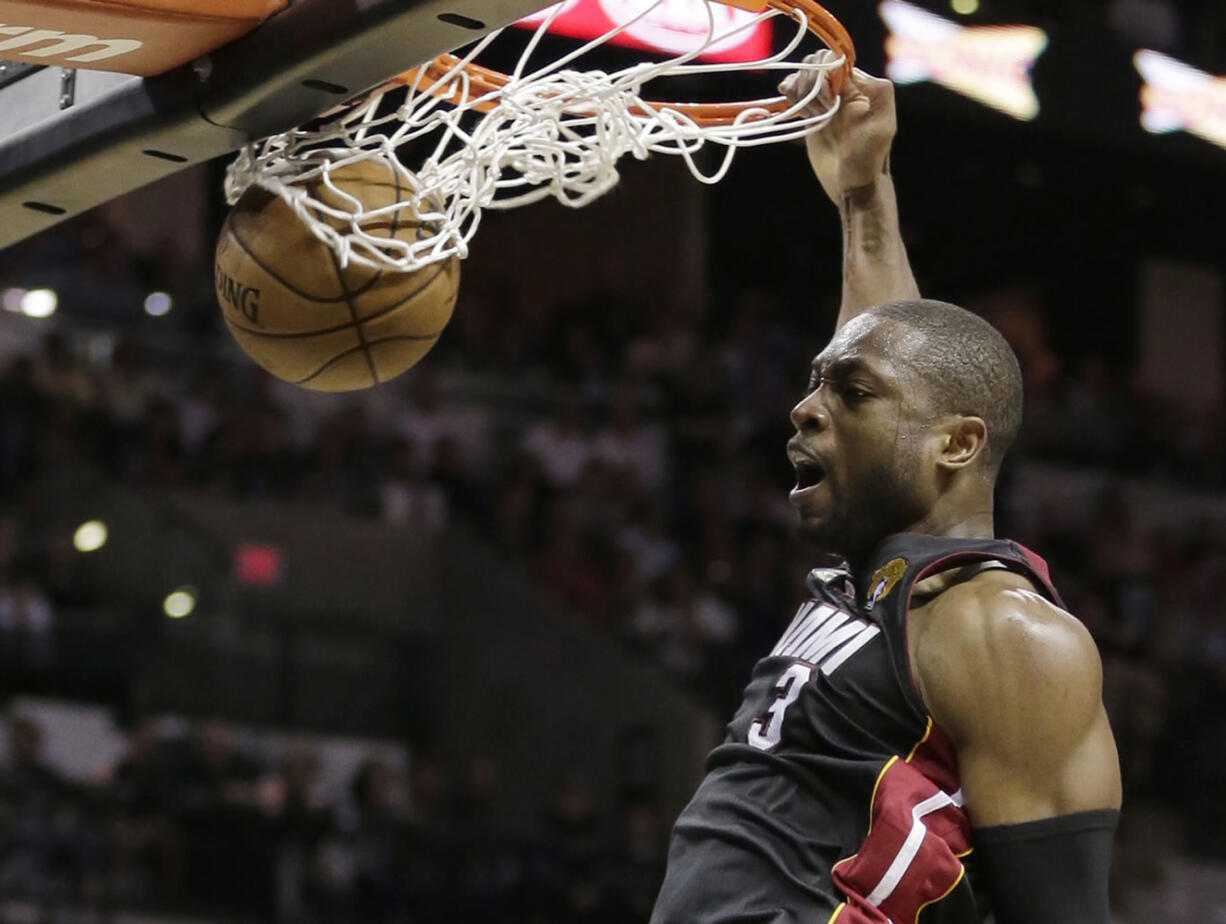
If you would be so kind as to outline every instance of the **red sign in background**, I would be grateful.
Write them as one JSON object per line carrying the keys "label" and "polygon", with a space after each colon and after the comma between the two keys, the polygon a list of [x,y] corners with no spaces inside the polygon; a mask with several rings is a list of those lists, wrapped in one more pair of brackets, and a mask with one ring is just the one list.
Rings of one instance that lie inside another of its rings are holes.
{"label": "red sign in background", "polygon": [[239,583],[247,585],[273,585],[280,582],[282,575],[282,550],[278,547],[268,543],[239,543],[234,552],[235,577]]}
{"label": "red sign in background", "polygon": [[[661,52],[674,55],[693,51],[705,41],[714,16],[716,41],[700,56],[704,60],[729,62],[758,60],[770,54],[771,28],[769,21],[763,21],[730,35],[735,30],[751,21],[757,14],[715,2],[704,0],[663,0],[640,19],[610,40],[610,44]],[[582,39],[594,38],[605,33],[618,24],[626,23],[652,5],[653,0],[565,0],[560,11],[549,27],[551,33]],[[535,28],[556,8],[551,6],[517,22],[520,26]]]}

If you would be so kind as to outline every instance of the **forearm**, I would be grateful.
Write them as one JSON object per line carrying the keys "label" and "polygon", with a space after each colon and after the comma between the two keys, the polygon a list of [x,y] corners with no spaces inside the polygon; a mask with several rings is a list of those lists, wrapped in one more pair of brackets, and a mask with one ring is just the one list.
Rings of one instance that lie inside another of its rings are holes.
{"label": "forearm", "polygon": [[1099,810],[1072,814],[1040,821],[979,829],[975,833],[975,855],[986,877],[996,924],[1109,924],[1108,886],[1112,845],[1119,814],[1116,810]]}
{"label": "forearm", "polygon": [[842,298],[836,329],[869,307],[886,302],[919,297],[919,290],[910,266],[901,234],[897,202],[893,181],[888,172],[883,172],[873,184],[844,193],[840,205],[843,233],[843,273]]}

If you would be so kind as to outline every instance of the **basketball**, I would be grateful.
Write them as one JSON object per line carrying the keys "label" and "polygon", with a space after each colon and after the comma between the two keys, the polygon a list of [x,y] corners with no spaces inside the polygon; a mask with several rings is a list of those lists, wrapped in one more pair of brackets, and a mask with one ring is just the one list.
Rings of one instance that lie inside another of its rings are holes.
{"label": "basketball", "polygon": [[[455,256],[411,272],[383,271],[351,262],[343,268],[337,255],[313,234],[282,199],[254,186],[238,200],[223,224],[215,255],[215,289],[226,325],[241,348],[260,366],[280,379],[318,391],[346,391],[366,388],[389,380],[409,369],[431,349],[451,317],[458,291],[459,261]],[[383,160],[368,159],[330,171],[333,185],[362,201],[365,211],[374,210],[408,198],[400,176]],[[367,234],[413,241],[430,229],[416,221],[407,207],[362,221]],[[308,186],[311,197],[341,210],[353,207],[320,181]]]}

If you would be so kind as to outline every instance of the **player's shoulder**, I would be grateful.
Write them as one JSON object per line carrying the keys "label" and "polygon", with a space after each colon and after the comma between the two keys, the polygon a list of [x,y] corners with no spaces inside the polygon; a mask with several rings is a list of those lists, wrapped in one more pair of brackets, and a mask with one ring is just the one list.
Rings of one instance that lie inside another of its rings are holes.
{"label": "player's shoulder", "polygon": [[1023,574],[1004,569],[993,569],[979,572],[944,589],[925,606],[927,629],[943,643],[979,649],[986,655],[1011,652],[1041,659],[1097,655],[1092,639],[1081,622],[1038,590],[1032,581]]}
{"label": "player's shoulder", "polygon": [[1101,692],[1101,663],[1093,639],[1080,621],[1044,596],[1024,575],[1001,569],[981,572],[942,591],[923,607],[917,624],[918,638],[912,652],[924,699],[935,712],[945,712],[960,724],[962,714],[971,711],[986,715],[997,711],[1016,712],[1023,704],[1077,713],[1094,708]]}

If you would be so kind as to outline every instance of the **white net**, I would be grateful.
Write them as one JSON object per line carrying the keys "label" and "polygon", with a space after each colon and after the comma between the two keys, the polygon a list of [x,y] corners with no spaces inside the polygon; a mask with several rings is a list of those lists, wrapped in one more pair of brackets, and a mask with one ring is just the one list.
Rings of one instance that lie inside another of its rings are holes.
{"label": "white net", "polygon": [[[252,185],[282,197],[342,261],[406,272],[452,256],[465,257],[484,209],[516,207],[550,197],[567,206],[582,207],[612,188],[618,181],[617,161],[628,153],[641,160],[654,153],[679,155],[697,180],[714,184],[726,174],[738,149],[803,137],[829,120],[837,110],[838,95],[824,91],[831,74],[846,63],[841,55],[829,52],[800,60],[809,30],[805,13],[769,8],[726,28],[727,18],[714,15],[713,0],[707,0],[707,35],[694,49],[661,62],[638,63],[619,70],[581,69],[581,59],[666,1],[657,0],[632,19],[559,58],[531,68],[537,47],[561,5],[540,23],[512,71],[490,83],[468,67],[500,33],[491,33],[459,57],[443,56],[431,65],[415,69],[318,126],[293,130],[245,147],[228,170],[225,189],[231,205]],[[748,69],[768,71],[811,70],[816,77],[808,94],[793,104],[764,99],[741,105],[710,125],[708,107],[649,102],[644,85],[666,78]],[[782,50],[748,63],[694,63],[704,50],[766,20],[781,16],[793,20],[794,34]],[[333,182],[332,171],[371,157],[391,163],[406,191],[402,201],[372,209]],[[404,240],[367,230],[396,210],[407,210],[419,225],[417,240]],[[710,167],[701,165],[698,153],[708,146],[723,150]],[[415,166],[404,164],[411,149]]]}

